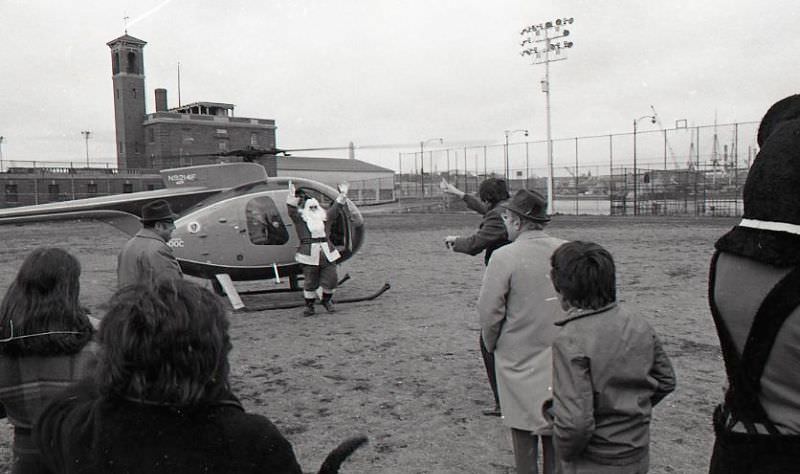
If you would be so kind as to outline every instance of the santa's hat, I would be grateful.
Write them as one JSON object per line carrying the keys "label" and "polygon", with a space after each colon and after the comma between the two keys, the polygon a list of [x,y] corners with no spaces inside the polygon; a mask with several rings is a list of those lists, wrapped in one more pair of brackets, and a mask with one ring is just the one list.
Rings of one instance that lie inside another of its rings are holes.
{"label": "santa's hat", "polygon": [[800,95],[793,95],[774,104],[761,121],[758,137],[761,148],[749,171],[743,190],[744,214],[741,222],[715,243],[718,250],[750,258],[776,266],[792,266],[800,264]]}

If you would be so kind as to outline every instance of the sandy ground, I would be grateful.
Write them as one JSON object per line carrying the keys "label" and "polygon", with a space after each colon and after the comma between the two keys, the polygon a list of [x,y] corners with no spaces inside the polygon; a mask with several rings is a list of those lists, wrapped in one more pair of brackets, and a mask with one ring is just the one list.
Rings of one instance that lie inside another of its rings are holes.
{"label": "sandy ground", "polygon": [[[359,473],[512,473],[513,462],[508,431],[499,419],[479,415],[491,399],[477,345],[478,329],[475,305],[483,269],[482,258],[448,252],[441,243],[444,235],[472,233],[480,217],[469,213],[444,214],[367,214],[367,241],[359,254],[339,269],[353,277],[340,288],[340,298],[370,294],[388,280],[393,288],[376,300],[339,306],[338,313],[303,319],[298,309],[234,313],[230,316],[234,349],[231,355],[232,385],[248,410],[271,418],[291,441],[306,471],[316,470],[327,451],[347,436],[364,433],[371,443],[354,454],[342,472]],[[724,377],[720,354],[706,302],[707,271],[714,240],[734,224],[733,219],[666,219],[587,217],[556,217],[547,232],[565,239],[594,240],[611,250],[618,264],[619,297],[629,310],[648,320],[657,329],[677,371],[678,389],[655,410],[651,433],[651,473],[700,473],[706,469],[712,441],[710,414],[721,393]],[[0,227],[0,288],[6,289],[28,250],[41,245],[68,247],[83,264],[82,296],[95,315],[101,316],[103,304],[115,287],[115,254],[128,237],[115,229],[99,223],[72,222]],[[11,429],[0,422],[0,473],[9,472]],[[252,305],[268,303],[266,296],[250,296],[245,300]],[[250,288],[274,287],[270,281],[240,285]]]}

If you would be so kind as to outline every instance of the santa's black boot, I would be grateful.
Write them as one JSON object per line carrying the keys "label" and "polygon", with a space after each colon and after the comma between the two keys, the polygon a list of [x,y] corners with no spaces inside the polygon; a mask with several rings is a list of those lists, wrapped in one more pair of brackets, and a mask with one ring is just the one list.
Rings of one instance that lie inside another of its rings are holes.
{"label": "santa's black boot", "polygon": [[333,294],[331,293],[327,293],[323,292],[321,303],[326,310],[327,312],[332,313],[336,311],[333,304],[332,299]]}
{"label": "santa's black boot", "polygon": [[303,316],[312,316],[315,314],[315,310],[314,303],[315,305],[315,300],[314,298],[308,299],[310,298],[306,298],[305,301],[305,307],[303,311]]}

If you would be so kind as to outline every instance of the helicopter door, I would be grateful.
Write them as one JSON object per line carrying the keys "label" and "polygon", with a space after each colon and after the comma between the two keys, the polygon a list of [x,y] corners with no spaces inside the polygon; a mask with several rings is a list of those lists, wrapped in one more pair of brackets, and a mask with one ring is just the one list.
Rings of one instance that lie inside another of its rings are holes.
{"label": "helicopter door", "polygon": [[289,239],[289,234],[278,210],[273,200],[267,196],[260,196],[250,200],[246,205],[245,209],[247,230],[250,241],[256,245],[284,245]]}

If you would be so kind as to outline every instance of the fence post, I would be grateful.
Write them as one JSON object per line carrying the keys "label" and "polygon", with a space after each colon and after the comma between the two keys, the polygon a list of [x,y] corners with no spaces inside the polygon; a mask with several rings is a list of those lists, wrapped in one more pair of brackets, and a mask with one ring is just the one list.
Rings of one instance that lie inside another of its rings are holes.
{"label": "fence post", "polygon": [[578,137],[575,137],[575,165],[576,163],[575,172],[575,214],[579,216],[579,169],[578,146]]}
{"label": "fence post", "polygon": [[608,190],[609,198],[609,214],[613,216],[614,198],[614,184],[613,161],[613,135],[609,134],[609,192]]}
{"label": "fence post", "polygon": [[736,184],[734,187],[734,211],[736,216],[740,215],[739,214],[738,207],[739,192],[738,169],[738,123],[734,123],[734,148],[733,152],[734,170],[734,179]]}

